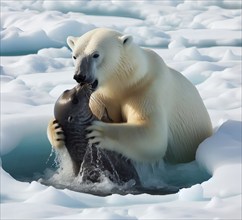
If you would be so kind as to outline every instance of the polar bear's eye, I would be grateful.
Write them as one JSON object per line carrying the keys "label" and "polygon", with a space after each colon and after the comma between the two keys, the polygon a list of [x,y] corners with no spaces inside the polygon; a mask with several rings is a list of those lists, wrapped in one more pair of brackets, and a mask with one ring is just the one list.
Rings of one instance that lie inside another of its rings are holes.
{"label": "polar bear's eye", "polygon": [[95,53],[93,56],[94,59],[95,57],[95,59],[99,57],[99,54]]}
{"label": "polar bear's eye", "polygon": [[72,56],[74,57],[72,58],[76,60],[76,56]]}

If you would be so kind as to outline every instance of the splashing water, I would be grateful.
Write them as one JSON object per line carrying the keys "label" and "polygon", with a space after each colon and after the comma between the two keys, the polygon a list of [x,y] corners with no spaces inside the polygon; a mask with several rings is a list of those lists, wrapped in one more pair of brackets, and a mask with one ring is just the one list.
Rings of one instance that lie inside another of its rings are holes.
{"label": "splashing water", "polygon": [[[47,163],[53,155],[55,156],[53,164],[56,168],[54,170],[46,169],[44,175],[38,181],[45,185],[51,185],[57,188],[61,188],[62,189],[67,188],[76,191],[83,192],[87,192],[92,194],[101,195],[108,195],[118,191],[121,195],[122,194],[134,185],[136,181],[131,180],[121,186],[113,182],[109,179],[105,173],[101,173],[100,178],[100,182],[95,183],[87,182],[83,182],[83,176],[81,175],[75,176],[73,171],[72,162],[68,152],[66,148],[63,148],[56,150],[53,148],[47,160]],[[92,151],[92,147],[88,146],[84,159],[82,164],[83,165],[86,156]],[[98,154],[104,153],[101,150]],[[80,171],[84,168],[81,165]],[[91,157],[92,162],[93,161],[94,157]],[[104,156],[109,159],[107,155]],[[112,168],[114,169],[114,165]]]}
{"label": "splashing water", "polygon": [[[120,183],[120,178],[110,158],[103,150],[97,149],[97,156],[96,161],[93,156],[93,146],[88,145],[80,170],[80,175],[75,176],[73,171],[72,162],[66,147],[56,150],[53,147],[52,149],[46,163],[49,163],[51,157],[55,156],[52,166],[56,169],[46,169],[45,173],[39,180],[42,184],[51,185],[57,188],[67,188],[76,191],[89,193],[103,196],[115,193],[125,194],[130,193],[143,193],[145,188],[148,193],[159,194],[159,189],[164,194],[164,188],[169,193],[183,187],[188,187],[196,183],[200,183],[209,178],[209,176],[205,171],[201,170],[195,161],[189,163],[173,165],[167,164],[162,161],[153,164],[133,162],[139,176],[141,183],[144,188],[140,188],[140,192],[132,190],[136,180],[131,180],[121,185],[115,183]],[[94,182],[83,181],[84,160],[91,160],[95,166],[96,171],[100,173],[100,182],[92,183]],[[107,173],[102,170],[102,163],[103,155],[112,168],[113,173]],[[110,179],[111,174],[114,181],[113,183]]]}
{"label": "splashing water", "polygon": [[55,156],[54,163],[53,162],[52,166],[56,166],[57,165],[56,161],[55,150],[52,146],[50,154],[47,159],[46,162],[47,165],[49,163],[51,158],[54,156]]}
{"label": "splashing water", "polygon": [[[116,181],[114,182],[121,182],[120,178],[117,171],[116,170],[112,162],[109,157],[105,152],[106,151],[102,151],[103,154],[109,162],[113,171],[114,177],[113,175],[113,179]],[[99,149],[98,148],[99,155],[101,153]]]}

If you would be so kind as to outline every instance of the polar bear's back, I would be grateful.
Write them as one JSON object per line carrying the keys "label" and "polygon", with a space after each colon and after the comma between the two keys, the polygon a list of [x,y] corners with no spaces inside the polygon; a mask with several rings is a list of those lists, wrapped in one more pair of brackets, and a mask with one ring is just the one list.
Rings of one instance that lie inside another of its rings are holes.
{"label": "polar bear's back", "polygon": [[167,112],[169,120],[169,135],[168,146],[166,154],[166,159],[171,162],[189,162],[195,158],[195,154],[199,144],[208,137],[212,134],[212,127],[211,123],[210,118],[202,100],[197,90],[193,84],[189,81],[180,73],[170,68],[169,67],[171,76],[172,84],[173,88],[171,88],[173,100],[170,104],[169,112]]}

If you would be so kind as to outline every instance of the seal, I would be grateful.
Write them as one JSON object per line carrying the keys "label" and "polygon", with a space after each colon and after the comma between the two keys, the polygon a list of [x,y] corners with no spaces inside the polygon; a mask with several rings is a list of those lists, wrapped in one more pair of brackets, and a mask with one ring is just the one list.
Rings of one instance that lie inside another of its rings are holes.
{"label": "seal", "polygon": [[[88,140],[86,137],[89,132],[85,129],[91,125],[93,121],[97,121],[98,119],[92,112],[89,106],[89,100],[93,90],[90,84],[86,84],[82,85],[78,83],[74,88],[64,91],[62,95],[58,99],[55,104],[54,113],[56,120],[55,122],[59,124],[64,132],[65,140],[65,145],[70,155],[73,165],[73,170],[76,176],[81,175],[83,183],[89,181],[93,183],[100,182],[104,176],[109,178],[111,181],[120,185],[131,180],[134,180],[136,185],[140,185],[140,181],[136,170],[131,161],[120,154],[112,151],[97,148],[95,144],[88,144]],[[100,120],[107,122],[111,122],[106,111]]]}

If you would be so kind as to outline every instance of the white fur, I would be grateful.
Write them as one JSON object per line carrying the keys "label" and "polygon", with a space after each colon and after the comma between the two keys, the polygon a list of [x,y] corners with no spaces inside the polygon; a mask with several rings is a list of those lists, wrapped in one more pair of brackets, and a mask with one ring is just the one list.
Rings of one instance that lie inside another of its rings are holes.
{"label": "white fur", "polygon": [[99,83],[97,89],[91,96],[90,106],[93,111],[98,117],[105,107],[114,123],[106,123],[98,121],[88,128],[92,132],[87,136],[92,138],[90,143],[99,143],[98,146],[109,150],[117,151],[129,158],[140,161],[152,161],[159,160],[163,158],[170,162],[186,162],[194,159],[196,150],[199,144],[212,133],[212,128],[209,116],[206,110],[201,98],[196,89],[182,74],[168,67],[160,57],[154,52],[150,50],[141,48],[132,41],[132,37],[123,35],[115,31],[108,29],[100,28],[91,31],[78,38],[69,37],[67,41],[76,59],[76,69],[80,68],[77,61],[96,52],[100,54],[99,58],[94,60],[91,68],[88,74],[93,78],[97,78]]}

